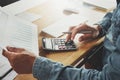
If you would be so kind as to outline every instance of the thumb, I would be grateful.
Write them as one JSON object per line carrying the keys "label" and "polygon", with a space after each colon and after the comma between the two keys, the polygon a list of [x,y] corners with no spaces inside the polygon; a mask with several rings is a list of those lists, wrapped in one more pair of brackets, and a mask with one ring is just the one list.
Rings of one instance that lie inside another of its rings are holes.
{"label": "thumb", "polygon": [[7,50],[3,49],[2,55],[6,57],[7,58],[9,58],[11,54],[11,52],[9,51],[5,51]]}

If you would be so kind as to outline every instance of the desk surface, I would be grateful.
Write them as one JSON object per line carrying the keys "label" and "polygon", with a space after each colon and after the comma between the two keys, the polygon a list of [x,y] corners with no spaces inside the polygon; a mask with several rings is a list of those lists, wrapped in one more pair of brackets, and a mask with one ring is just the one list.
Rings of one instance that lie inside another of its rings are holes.
{"label": "desk surface", "polygon": [[[32,12],[38,14],[39,14],[43,17],[42,18],[33,22],[35,24],[38,26],[39,38],[39,42],[40,56],[43,56],[48,58],[54,61],[60,62],[64,64],[65,65],[73,65],[79,61],[84,55],[87,51],[95,45],[100,44],[103,39],[104,38],[96,40],[92,41],[91,41],[88,43],[77,43],[81,45],[83,45],[79,47],[77,51],[65,52],[46,52],[42,50],[41,45],[41,40],[43,36],[49,37],[51,37],[41,32],[42,28],[44,28],[53,23],[65,17],[65,16],[69,16],[70,14],[64,12],[64,10],[67,6],[68,5],[70,4],[66,2],[69,0],[48,0],[48,1],[44,3],[29,10],[28,11],[28,12]],[[81,7],[80,13],[78,14],[77,15],[89,17],[92,21],[97,21],[101,19],[104,12],[98,10],[97,12],[95,8],[94,10],[93,7],[91,12],[91,8],[87,8]],[[32,74],[25,74],[23,75],[19,75],[14,79],[17,80],[37,80],[32,77]]]}

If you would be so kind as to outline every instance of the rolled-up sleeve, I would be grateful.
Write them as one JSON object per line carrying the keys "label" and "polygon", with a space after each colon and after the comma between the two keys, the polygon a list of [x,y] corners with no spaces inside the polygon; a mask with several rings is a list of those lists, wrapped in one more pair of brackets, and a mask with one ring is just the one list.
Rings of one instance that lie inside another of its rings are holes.
{"label": "rolled-up sleeve", "polygon": [[99,26],[100,24],[101,26],[106,32],[108,30],[111,24],[112,13],[110,12],[106,14],[101,21],[98,22]]}
{"label": "rolled-up sleeve", "polygon": [[42,80],[56,80],[59,75],[61,70],[62,70],[63,66],[61,63],[57,63],[50,60],[46,58],[42,57],[40,57],[36,58],[36,59],[33,66],[33,74],[35,78]]}
{"label": "rolled-up sleeve", "polygon": [[[68,67],[64,66],[61,64],[56,62],[52,62],[52,61],[48,59],[43,57],[37,58],[36,59],[33,66],[33,76],[39,80],[119,80],[120,78],[120,72],[119,74],[120,69],[120,65],[118,65],[119,63],[120,57],[119,59],[120,55],[120,54],[113,54],[108,60],[108,64],[105,65],[102,71],[98,71],[94,69],[77,68],[72,67]],[[118,66],[115,66],[116,65]]]}
{"label": "rolled-up sleeve", "polygon": [[97,70],[89,70],[82,68],[76,68],[67,66],[63,66],[61,63],[53,62],[50,60],[46,58],[42,57],[40,57],[36,58],[36,59],[33,66],[33,76],[39,80],[91,80],[89,77],[96,76],[94,79],[92,77],[92,80],[101,80],[99,79],[98,79],[100,74],[99,73]]}
{"label": "rolled-up sleeve", "polygon": [[101,27],[101,31],[100,32],[99,37],[103,36],[107,33],[109,28],[110,28],[111,24],[111,20],[112,16],[113,13],[110,12],[108,13],[104,16],[102,20],[97,23],[94,23],[100,26]]}

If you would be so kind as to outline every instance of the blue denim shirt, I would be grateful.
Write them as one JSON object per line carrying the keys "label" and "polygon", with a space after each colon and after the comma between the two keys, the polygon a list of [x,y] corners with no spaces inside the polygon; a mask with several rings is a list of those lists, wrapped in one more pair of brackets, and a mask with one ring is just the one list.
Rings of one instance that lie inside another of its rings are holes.
{"label": "blue denim shirt", "polygon": [[33,73],[34,77],[38,79],[39,80],[120,80],[120,5],[118,5],[116,9],[111,13],[106,14],[102,21],[99,22],[99,26],[100,24],[102,28],[102,30],[106,35],[104,42],[104,51],[103,55],[104,55],[103,61],[104,67],[103,65],[102,71],[99,71],[94,69],[76,68],[71,67],[67,66],[63,66],[61,63],[53,62],[47,58],[41,57],[36,58],[36,59],[33,66]]}

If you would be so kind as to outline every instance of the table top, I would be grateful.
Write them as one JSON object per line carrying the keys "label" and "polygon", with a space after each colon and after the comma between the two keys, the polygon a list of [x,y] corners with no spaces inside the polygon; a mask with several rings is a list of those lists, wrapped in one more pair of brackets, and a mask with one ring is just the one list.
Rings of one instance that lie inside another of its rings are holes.
{"label": "table top", "polygon": [[[42,41],[42,37],[52,37],[40,31],[44,28],[51,24],[52,24],[57,21],[67,16],[71,15],[72,14],[65,13],[64,10],[70,3],[68,3],[68,0],[48,0],[48,1],[31,9],[27,10],[27,12],[31,12],[34,13],[39,14],[43,17],[39,19],[33,22],[33,23],[37,25],[38,27],[39,44],[40,56],[43,56],[48,58],[54,61],[60,62],[64,64],[65,65],[74,65],[83,57],[85,53],[89,51],[93,46],[97,45],[102,42],[104,38],[93,40],[86,43],[82,43],[78,42],[77,45],[79,45],[78,49],[76,51],[62,52],[51,52],[43,51],[41,41]],[[106,12],[99,10],[98,10],[94,8],[88,7],[84,7],[84,4],[81,4],[83,5],[79,7],[81,8],[79,14],[76,14],[76,15],[89,17],[89,19],[96,22],[97,21],[101,19],[102,19],[103,15]],[[33,78],[32,74],[25,74],[23,75],[16,75],[18,76],[14,79],[17,80],[35,80],[37,79]]]}

